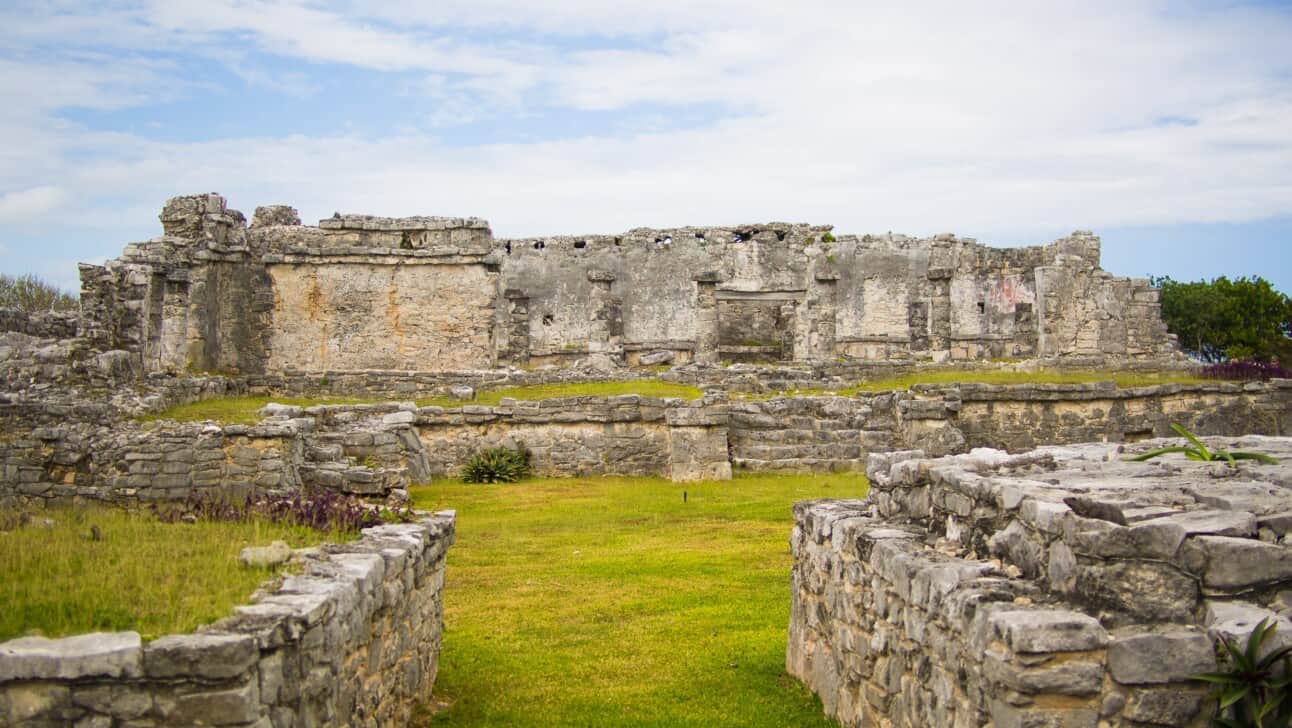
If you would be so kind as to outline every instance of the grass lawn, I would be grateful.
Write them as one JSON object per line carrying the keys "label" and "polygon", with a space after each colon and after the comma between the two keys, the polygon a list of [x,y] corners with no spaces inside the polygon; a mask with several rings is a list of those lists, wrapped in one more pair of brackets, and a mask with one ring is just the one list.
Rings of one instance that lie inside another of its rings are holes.
{"label": "grass lawn", "polygon": [[[146,514],[133,515],[111,508],[36,510],[32,523],[0,534],[0,642],[35,630],[51,638],[94,631],[138,631],[146,639],[193,629],[232,614],[232,607],[246,602],[251,593],[273,573],[268,569],[243,569],[236,559],[242,547],[282,540],[296,547],[338,540],[339,536],[302,528],[258,522],[161,523]],[[101,540],[86,538],[92,526],[97,526]],[[53,522],[52,528],[40,525],[46,518]]]}
{"label": "grass lawn", "polygon": [[789,600],[791,505],[798,500],[819,497],[861,497],[868,487],[860,474],[768,475],[740,475],[734,481],[679,484],[655,478],[591,478],[531,480],[505,485],[432,484],[411,491],[418,508],[458,509],[457,542],[449,551],[445,598],[445,637],[431,720],[424,711],[415,725],[454,726],[542,725],[549,726],[829,726],[815,697],[784,672]]}
{"label": "grass lawn", "polygon": [[[418,406],[459,407],[465,405],[497,405],[505,396],[521,400],[537,400],[577,396],[613,396],[625,394],[638,394],[644,396],[696,399],[704,394],[698,388],[674,383],[645,380],[535,385],[505,388],[478,392],[476,400],[466,401],[445,397],[417,400]],[[390,401],[372,397],[327,397],[309,398],[266,396],[245,396],[210,399],[180,405],[140,417],[141,421],[169,420],[192,421],[212,420],[226,424],[254,424],[261,419],[255,414],[269,402],[304,407],[325,404],[357,404]]]}

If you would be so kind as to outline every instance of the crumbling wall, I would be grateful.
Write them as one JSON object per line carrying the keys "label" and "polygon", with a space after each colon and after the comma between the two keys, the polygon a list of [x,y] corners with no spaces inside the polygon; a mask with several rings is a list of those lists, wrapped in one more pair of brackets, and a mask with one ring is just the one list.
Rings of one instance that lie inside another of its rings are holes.
{"label": "crumbling wall", "polygon": [[947,233],[924,239],[891,234],[834,237],[829,226],[775,223],[731,227],[635,229],[623,234],[494,240],[485,221],[474,218],[335,216],[307,228],[290,206],[259,207],[250,226],[216,194],[172,198],[161,213],[164,237],[133,245],[106,266],[82,266],[84,330],[98,348],[132,351],[148,371],[207,369],[256,374],[297,370],[436,369],[588,362],[604,367],[635,363],[648,353],[653,361],[829,361],[842,357],[870,360],[972,360],[1007,356],[1167,361],[1175,348],[1160,322],[1156,294],[1145,281],[1113,277],[1099,269],[1099,238],[1081,231],[1045,246],[999,250]]}
{"label": "crumbling wall", "polygon": [[77,336],[80,316],[79,312],[67,311],[52,311],[30,312],[14,309],[0,308],[0,332],[17,332],[38,338],[65,339]]}
{"label": "crumbling wall", "polygon": [[302,558],[301,574],[286,575],[281,584],[256,593],[251,604],[235,608],[235,615],[186,635],[170,635],[144,643],[136,632],[100,633],[57,639],[27,637],[0,643],[0,721],[7,725],[384,725],[406,725],[416,704],[429,695],[437,674],[442,636],[442,596],[446,553],[455,536],[452,511],[432,515],[418,522],[366,528],[360,541],[313,550]]}

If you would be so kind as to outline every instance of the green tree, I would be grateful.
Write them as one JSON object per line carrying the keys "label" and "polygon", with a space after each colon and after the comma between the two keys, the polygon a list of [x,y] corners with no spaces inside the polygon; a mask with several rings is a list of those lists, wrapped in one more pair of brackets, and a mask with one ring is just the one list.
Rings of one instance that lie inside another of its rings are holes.
{"label": "green tree", "polygon": [[1211,281],[1179,282],[1167,277],[1152,278],[1152,283],[1160,289],[1161,312],[1168,329],[1178,336],[1181,348],[1190,355],[1207,362],[1249,358],[1265,361],[1277,359],[1284,363],[1292,361],[1292,300],[1261,277],[1229,279],[1222,276]]}
{"label": "green tree", "polygon": [[0,308],[16,309],[29,312],[74,310],[80,305],[76,297],[63,291],[31,274],[15,276],[0,274]]}

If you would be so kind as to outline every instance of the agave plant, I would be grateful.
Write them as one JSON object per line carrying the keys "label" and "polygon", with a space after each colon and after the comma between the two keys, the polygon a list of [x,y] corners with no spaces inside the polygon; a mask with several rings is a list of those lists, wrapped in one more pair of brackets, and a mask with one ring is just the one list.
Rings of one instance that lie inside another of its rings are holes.
{"label": "agave plant", "polygon": [[514,482],[527,476],[529,472],[529,453],[521,443],[518,449],[514,450],[504,447],[498,447],[484,450],[473,455],[463,467],[462,476],[463,481],[469,483],[491,483]]}
{"label": "agave plant", "polygon": [[1196,674],[1192,678],[1214,684],[1211,697],[1218,700],[1214,725],[1226,728],[1287,728],[1292,722],[1292,645],[1269,651],[1264,657],[1259,656],[1261,645],[1274,633],[1276,625],[1272,619],[1264,619],[1250,634],[1244,647],[1222,634],[1221,642],[1230,667],[1227,671]]}
{"label": "agave plant", "polygon": [[1278,460],[1266,454],[1251,452],[1233,452],[1221,450],[1210,450],[1192,433],[1180,425],[1171,422],[1170,427],[1189,442],[1189,445],[1158,448],[1126,459],[1130,461],[1144,461],[1168,453],[1183,453],[1188,459],[1206,462],[1226,461],[1232,467],[1237,467],[1237,460],[1254,460],[1268,464],[1277,464]]}

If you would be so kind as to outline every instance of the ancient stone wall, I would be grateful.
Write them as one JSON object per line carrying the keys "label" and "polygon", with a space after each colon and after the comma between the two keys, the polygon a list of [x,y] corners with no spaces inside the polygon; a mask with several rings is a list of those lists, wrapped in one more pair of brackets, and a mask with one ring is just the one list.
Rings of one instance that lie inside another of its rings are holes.
{"label": "ancient stone wall", "polygon": [[356,542],[305,551],[301,571],[257,593],[250,605],[236,607],[234,615],[190,634],[165,636],[144,644],[137,632],[103,633],[56,639],[27,637],[0,643],[0,721],[6,725],[239,725],[278,726],[407,724],[414,705],[429,695],[439,667],[445,555],[454,538],[454,514],[444,511],[419,522],[368,528]]}
{"label": "ancient stone wall", "polygon": [[589,362],[602,367],[636,363],[649,353],[677,363],[696,361],[967,360],[1006,357],[1168,362],[1175,349],[1160,320],[1156,295],[1145,280],[1117,278],[1099,269],[1099,239],[1083,231],[1045,246],[1002,250],[950,235],[919,239],[899,235],[834,237],[828,226],[776,223],[732,227],[636,229],[623,234],[494,240],[486,222],[475,218],[335,216],[308,228],[288,206],[259,207],[249,228],[244,216],[215,194],[172,198],[161,212],[164,237],[127,246],[122,257],[103,266],[82,266],[83,331],[97,348],[131,351],[148,371],[215,370],[255,374],[382,369],[415,371]]}
{"label": "ancient stone wall", "polygon": [[1046,443],[1059,444],[1099,441],[1123,442],[1174,435],[1169,425],[1175,422],[1201,434],[1220,435],[1254,434],[1281,435],[1292,433],[1292,380],[1276,380],[1270,383],[1216,383],[1118,388],[1109,383],[1094,384],[954,385],[917,385],[909,392],[862,393],[852,397],[826,396],[796,396],[731,402],[729,433],[732,465],[752,470],[820,470],[861,469],[870,453],[916,448],[937,456],[980,446],[1018,452]]}
{"label": "ancient stone wall", "polygon": [[[1018,725],[1106,726],[1208,726],[1204,687],[1189,676],[1215,668],[1215,642],[1221,635],[1242,638],[1263,618],[1277,621],[1275,644],[1292,644],[1292,520],[1292,492],[1286,488],[1290,465],[1228,465],[1165,459],[1144,463],[1121,463],[1122,447],[1113,444],[1045,448],[1013,456],[989,449],[933,460],[911,451],[872,456],[867,470],[873,489],[865,501],[821,501],[796,504],[788,669],[821,696],[827,712],[848,725],[941,726]],[[1209,446],[1261,451],[1290,463],[1292,439],[1247,437],[1236,440],[1210,439]],[[1129,446],[1136,452],[1164,442],[1152,441]]]}
{"label": "ancient stone wall", "polygon": [[125,505],[154,501],[195,499],[241,501],[256,494],[285,492],[300,488],[299,467],[303,457],[303,442],[294,423],[270,423],[252,427],[239,425],[218,426],[195,423],[160,423],[142,426],[132,423],[113,428],[80,425],[38,427],[27,433],[12,433],[0,441],[0,507],[12,501],[68,505],[79,500],[108,502]]}
{"label": "ancient stone wall", "polygon": [[34,337],[56,339],[74,338],[77,334],[80,316],[78,312],[51,311],[37,312],[28,312],[15,309],[0,309],[0,332],[18,332]]}

